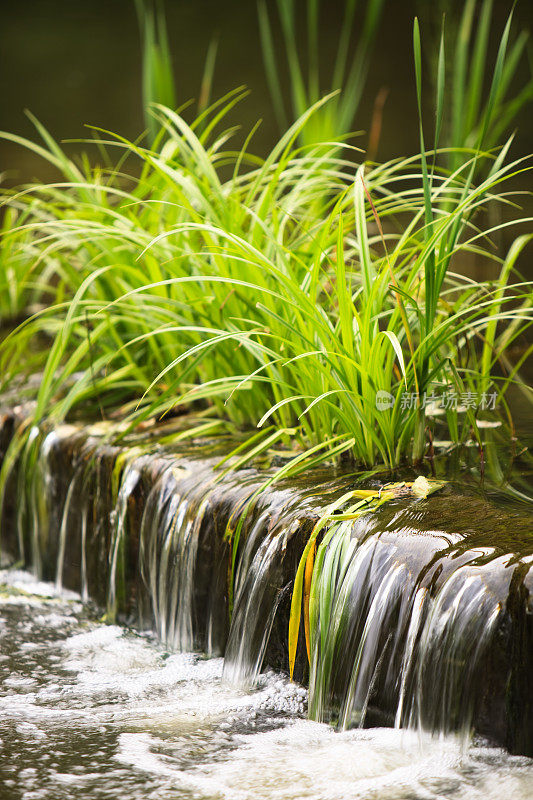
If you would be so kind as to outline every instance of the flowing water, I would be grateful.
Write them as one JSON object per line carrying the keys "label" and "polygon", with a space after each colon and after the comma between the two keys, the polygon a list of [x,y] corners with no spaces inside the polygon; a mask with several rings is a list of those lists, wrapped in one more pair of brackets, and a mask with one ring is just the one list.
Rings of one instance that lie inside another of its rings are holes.
{"label": "flowing water", "polygon": [[[533,797],[533,762],[495,748],[493,741],[505,742],[517,752],[531,752],[531,614],[533,546],[530,517],[449,489],[428,501],[395,500],[377,514],[332,522],[317,548],[310,607],[311,632],[309,669],[302,635],[295,672],[310,692],[270,669],[287,669],[287,623],[293,581],[302,550],[322,509],[350,485],[350,477],[315,474],[313,483],[279,484],[258,495],[259,472],[249,469],[220,476],[213,453],[115,446],[69,425],[50,433],[32,432],[19,469],[5,547],[33,565],[35,578],[14,570],[1,573],[0,608],[0,798],[174,798],[368,798],[396,800]],[[470,740],[473,726],[492,740]],[[115,624],[127,619],[138,631]]]}
{"label": "flowing water", "polygon": [[330,726],[305,719],[306,690],[271,672],[261,675],[255,690],[239,690],[222,679],[222,660],[186,653],[170,653],[149,634],[139,634],[120,626],[101,624],[75,593],[60,591],[52,584],[38,582],[25,572],[0,572],[0,741],[0,795],[3,800],[62,800],[68,798],[129,798],[206,798],[285,800],[300,798],[363,798],[385,800],[498,799],[529,800],[533,795],[533,760],[512,756],[479,740],[467,748],[452,736],[431,737],[413,732],[381,728],[336,732]]}

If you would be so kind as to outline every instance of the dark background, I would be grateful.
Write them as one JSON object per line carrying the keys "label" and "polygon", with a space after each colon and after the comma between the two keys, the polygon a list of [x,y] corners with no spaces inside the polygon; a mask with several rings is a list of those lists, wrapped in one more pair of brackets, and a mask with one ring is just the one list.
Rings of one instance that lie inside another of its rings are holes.
{"label": "dark background", "polygon": [[[98,125],[133,139],[144,128],[141,99],[141,64],[139,32],[133,0],[20,0],[5,2],[1,4],[0,41],[0,129],[37,139],[23,111],[29,108],[58,140],[87,137],[86,123]],[[268,95],[259,40],[255,0],[167,0],[166,7],[179,102],[198,96],[206,50],[213,35],[220,37],[213,93],[214,98],[243,83],[251,89],[251,96],[241,105],[232,122],[238,121],[246,132],[260,116],[264,120],[255,147],[265,152],[278,136]],[[388,0],[370,67],[369,79],[355,127],[368,130],[376,93],[384,86],[390,89],[384,112],[383,129],[378,158],[410,154],[418,149],[412,53],[412,21],[416,12],[420,15],[427,59],[435,52],[442,0]],[[16,144],[0,141],[0,166],[6,184],[53,177],[51,168]],[[325,74],[333,59],[344,3],[340,0],[322,0],[321,57]],[[530,108],[520,116],[515,154],[533,152],[533,115]],[[519,0],[515,13],[516,28],[533,28],[533,1]],[[495,0],[494,50],[512,3],[505,0]],[[463,2],[448,1],[447,27],[458,19]],[[523,79],[527,77],[527,62],[523,62]]]}

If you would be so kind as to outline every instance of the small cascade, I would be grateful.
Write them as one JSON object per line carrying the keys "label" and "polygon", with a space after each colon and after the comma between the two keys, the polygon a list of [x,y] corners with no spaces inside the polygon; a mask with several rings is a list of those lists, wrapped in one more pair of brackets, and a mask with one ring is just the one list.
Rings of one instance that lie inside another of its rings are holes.
{"label": "small cascade", "polygon": [[30,430],[27,442],[18,465],[17,502],[16,522],[19,556],[24,561],[29,561],[37,578],[45,577],[43,559],[49,548],[51,531],[58,527],[58,519],[62,517],[61,504],[58,500],[58,489],[57,470],[54,461],[55,453],[63,438],[71,435],[73,429],[68,425],[45,433],[35,425]]}
{"label": "small cascade", "polygon": [[81,555],[80,572],[80,594],[83,602],[87,602],[90,596],[88,586],[87,555],[87,528],[88,522],[89,506],[87,502],[83,502],[81,509],[80,540],[80,551]]}
{"label": "small cascade", "polygon": [[[224,661],[223,677],[231,684],[249,687],[255,684],[269,652],[271,659],[274,653],[286,669],[287,662],[287,619],[293,583],[300,556],[321,508],[332,491],[332,485],[327,481],[312,486],[306,485],[296,492],[293,487],[280,487],[259,498],[255,514],[248,517],[242,534],[242,545],[239,551],[234,586],[234,603]],[[305,679],[305,666],[300,671],[300,679]]]}
{"label": "small cascade", "polygon": [[[309,689],[309,713],[312,719],[334,722],[341,730],[379,723],[442,733],[457,732],[469,737],[476,704],[480,699],[480,675],[503,612],[502,598],[507,597],[512,570],[507,570],[505,558],[496,558],[493,549],[461,550],[459,537],[435,531],[406,536],[400,531],[380,530],[379,517],[337,523],[326,533],[318,551],[310,598],[311,650]],[[259,674],[285,584],[280,567],[288,540],[301,523],[289,513],[282,515],[286,523],[274,527],[267,511],[262,512],[249,531],[236,574],[235,604],[225,656],[224,676],[230,681],[249,687]]]}
{"label": "small cascade", "polygon": [[[126,524],[129,500],[140,481],[144,460],[142,456],[137,458],[135,454],[127,459],[125,465],[118,463],[118,469],[123,468],[115,506],[110,516],[112,528],[112,537],[109,552],[109,573],[107,595],[107,615],[110,620],[115,620],[117,613],[117,572],[119,560],[119,553],[121,549],[126,531]],[[82,517],[82,537],[84,541],[82,547],[82,575],[86,567],[85,551],[86,525]],[[86,585],[86,579],[82,578],[82,587]]]}
{"label": "small cascade", "polygon": [[[421,633],[417,650],[406,664],[407,673],[413,669],[412,707],[409,717],[409,724],[422,730],[446,733],[458,730],[465,738],[469,736],[479,682],[482,678],[479,668],[484,654],[494,632],[498,618],[502,610],[501,604],[483,579],[487,566],[464,565],[451,574],[428,604],[428,611]],[[497,566],[494,561],[489,564],[491,572]],[[504,559],[500,559],[500,568],[505,569]]]}
{"label": "small cascade", "polygon": [[[283,596],[288,597],[299,551],[292,540],[302,528],[302,497],[292,491],[277,491],[252,499],[257,488],[257,476],[229,475],[220,480],[208,462],[201,465],[168,459],[148,494],[141,525],[140,550],[141,575],[148,591],[155,627],[159,637],[172,648],[178,650],[204,649],[208,654],[225,653],[224,677],[227,681],[248,686],[254,683],[261,669],[279,603]],[[232,547],[227,531],[231,520],[235,524],[245,510],[235,562],[234,601],[231,615],[228,605]],[[287,567],[287,554],[293,559]]]}
{"label": "small cascade", "polygon": [[282,581],[278,578],[284,552],[291,537],[301,526],[300,520],[286,521],[282,525],[273,528],[269,523],[270,511],[265,509],[256,521],[246,539],[235,582],[236,587],[234,606],[224,663],[224,678],[230,683],[247,687],[254,684],[260,672],[273,623],[283,592]]}
{"label": "small cascade", "polygon": [[76,470],[69,484],[64,505],[59,532],[59,538],[57,559],[55,585],[59,592],[63,586],[63,578],[65,555],[67,536],[72,534],[72,529],[70,525],[71,507],[74,499],[79,491],[79,484],[84,472],[82,464]]}
{"label": "small cascade", "polygon": [[171,461],[162,471],[152,488],[147,500],[141,523],[140,566],[142,576],[149,592],[156,631],[161,640],[174,649],[183,651],[195,649],[199,644],[199,632],[195,621],[199,612],[194,601],[198,594],[197,576],[197,559],[204,516],[213,490],[213,477],[211,472],[178,467]]}
{"label": "small cascade", "polygon": [[399,690],[399,697],[394,722],[394,728],[401,728],[404,721],[404,709],[409,700],[407,693],[407,678],[410,676],[413,663],[413,657],[415,645],[419,639],[423,621],[425,619],[426,603],[429,602],[429,593],[426,587],[420,587],[414,595],[411,610],[409,624],[404,644],[402,661],[400,669]]}
{"label": "small cascade", "polygon": [[16,522],[19,556],[23,561],[30,552],[32,568],[36,577],[41,578],[43,573],[42,564],[42,552],[45,545],[49,523],[49,514],[51,479],[49,456],[57,437],[56,432],[51,432],[44,436],[38,427],[34,426],[30,431],[27,443],[19,465],[18,478],[18,500]]}
{"label": "small cascade", "polygon": [[[153,445],[134,448],[112,445],[101,435],[67,425],[49,433],[33,428],[17,468],[17,522],[19,554],[41,575],[55,577],[57,589],[65,585],[107,607],[108,619],[149,615],[147,622],[169,649],[224,655],[223,678],[229,683],[252,687],[264,667],[288,668],[288,620],[294,576],[313,527],[335,491],[343,498],[346,490],[325,480],[290,486],[281,483],[258,495],[263,476],[252,468],[233,473],[216,472],[217,458],[167,452]],[[497,735],[505,741],[507,727],[522,725],[517,697],[527,691],[525,673],[514,667],[531,635],[529,575],[531,549],[529,520],[502,546],[489,546],[480,512],[472,513],[459,531],[454,513],[463,502],[451,493],[445,498],[420,501],[396,498],[389,508],[355,519],[342,515],[319,533],[310,582],[304,594],[296,673],[300,681],[309,678],[309,716],[344,729],[374,725],[416,728],[424,732],[469,734],[477,720],[503,719]],[[506,717],[507,687],[511,686],[514,718]],[[530,748],[513,728],[511,734],[522,750]],[[510,648],[515,627],[521,639]],[[307,668],[306,639],[311,653]]]}
{"label": "small cascade", "polygon": [[[475,703],[479,698],[479,669],[502,610],[502,587],[495,593],[490,585],[494,574],[505,575],[504,559],[499,562],[478,551],[470,551],[468,563],[443,561],[427,545],[435,547],[436,537],[420,537],[417,559],[407,557],[406,540],[366,529],[367,522],[359,521],[354,525],[340,524],[323,540],[320,571],[311,589],[315,618],[311,607],[312,641],[309,711],[312,718],[323,721],[334,720],[341,729],[365,725],[370,706],[385,712],[396,727],[412,727],[433,732],[460,732],[469,736]],[[413,561],[422,567],[418,573],[413,568]]]}

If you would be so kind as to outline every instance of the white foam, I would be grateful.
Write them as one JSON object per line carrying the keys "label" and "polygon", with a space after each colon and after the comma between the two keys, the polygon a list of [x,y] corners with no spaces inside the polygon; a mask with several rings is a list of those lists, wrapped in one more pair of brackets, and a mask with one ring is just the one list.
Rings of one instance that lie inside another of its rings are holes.
{"label": "white foam", "polygon": [[[80,600],[79,594],[66,589],[58,590],[53,583],[41,581],[27,571],[19,570],[0,570],[0,583],[39,598],[60,598],[63,600]],[[16,599],[21,600],[16,597],[10,598],[10,602]],[[35,598],[25,598],[28,600]]]}
{"label": "white foam", "polygon": [[[222,681],[222,659],[207,659],[191,653],[170,653],[148,636],[134,634],[117,625],[103,625],[76,617],[78,605],[42,593],[35,601],[37,613],[28,614],[15,608],[6,610],[11,620],[18,619],[16,635],[11,624],[6,626],[4,636],[15,636],[15,671],[5,680],[0,698],[0,735],[5,739],[2,756],[12,749],[12,729],[45,769],[50,783],[36,790],[32,771],[24,776],[25,797],[39,791],[42,799],[53,800],[71,790],[85,795],[135,798],[181,796],[184,792],[202,800],[389,800],[530,800],[533,796],[533,761],[518,759],[496,749],[474,747],[465,753],[456,739],[420,739],[415,733],[389,729],[358,730],[336,733],[331,727],[303,719],[307,697],[305,689],[274,673],[263,674],[253,692],[240,690]],[[57,752],[69,749],[72,729],[93,737],[105,737],[106,745],[68,771],[63,763],[47,762]],[[43,588],[33,579],[20,578],[20,572],[10,585]],[[97,795],[86,785],[93,780],[98,787]],[[30,641],[20,641],[23,633]]]}
{"label": "white foam", "polygon": [[514,800],[531,800],[533,785],[531,766],[522,759],[513,759],[499,750],[480,750],[464,757],[459,743],[452,737],[440,742],[431,738],[421,742],[417,735],[392,729],[357,730],[338,734],[327,726],[302,719],[280,728],[264,733],[233,737],[234,748],[224,757],[186,771],[180,768],[178,754],[173,768],[172,744],[145,733],[123,734],[120,738],[118,760],[172,781],[173,785],[192,790],[204,798],[213,794],[232,800],[254,800],[259,797],[271,800],[399,800],[403,798],[434,800],[451,797],[455,800],[501,800],[508,797]]}
{"label": "white foam", "polygon": [[3,680],[3,685],[12,688],[23,689],[27,687],[31,687],[35,686],[37,682],[33,678],[15,674],[9,676]]}

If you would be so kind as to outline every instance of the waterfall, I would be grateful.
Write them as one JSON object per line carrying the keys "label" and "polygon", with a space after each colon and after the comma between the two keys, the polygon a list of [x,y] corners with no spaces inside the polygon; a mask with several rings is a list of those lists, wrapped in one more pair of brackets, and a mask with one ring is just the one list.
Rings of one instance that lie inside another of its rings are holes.
{"label": "waterfall", "polygon": [[49,547],[49,535],[54,523],[51,518],[61,512],[55,503],[55,471],[51,459],[55,449],[59,445],[62,436],[69,437],[73,430],[69,425],[46,433],[34,425],[30,430],[26,446],[21,457],[18,468],[17,503],[16,521],[18,548],[20,560],[28,560],[37,578],[43,577],[43,557]]}
{"label": "waterfall", "polygon": [[[420,536],[415,545],[419,573],[409,567],[409,550],[413,550],[413,541],[369,528],[368,520],[337,523],[324,539],[321,571],[313,587],[316,616],[309,679],[309,711],[312,719],[335,722],[340,729],[366,725],[370,705],[388,713],[389,724],[445,733],[455,731],[469,736],[480,685],[480,667],[502,612],[501,591],[494,593],[489,586],[492,573],[505,573],[504,559],[492,559],[479,550],[470,552],[468,564],[455,553],[456,561],[441,562],[442,548],[449,550],[449,538],[437,534]],[[276,538],[257,529],[266,522],[261,517],[250,534],[238,574],[236,602],[226,653],[225,675],[249,685],[259,672],[280,594],[265,609],[262,603],[266,586],[282,588],[276,573],[288,528],[278,530]],[[252,558],[247,550],[256,550]]]}
{"label": "waterfall", "polygon": [[77,488],[77,485],[83,473],[83,467],[79,466],[76,470],[68,488],[62,514],[59,535],[59,540],[56,571],[56,587],[59,591],[63,585],[63,574],[65,555],[65,550],[67,539],[67,533],[71,532],[69,525],[69,517],[71,509],[71,505]]}
{"label": "waterfall", "polygon": [[[465,737],[470,734],[474,703],[477,696],[477,685],[482,679],[479,669],[481,659],[494,631],[501,608],[498,598],[494,596],[483,580],[483,574],[487,567],[466,565],[457,569],[444,583],[430,603],[426,620],[422,628],[416,659],[411,658],[413,672],[417,679],[412,694],[412,708],[409,720],[411,725],[425,730],[444,732],[459,731]],[[492,562],[490,569],[495,569]]]}
{"label": "waterfall", "polygon": [[224,676],[229,682],[247,687],[253,685],[261,670],[269,636],[282,594],[283,588],[276,577],[283,554],[291,537],[300,527],[300,520],[286,521],[277,527],[269,527],[270,512],[266,509],[258,518],[246,539],[236,578],[235,601],[224,661]]}
{"label": "waterfall", "polygon": [[89,598],[86,549],[87,545],[87,519],[89,511],[89,507],[87,503],[83,503],[81,510],[80,541],[81,562],[80,565],[80,593],[83,601],[87,602]]}
{"label": "waterfall", "polygon": [[[122,471],[120,486],[113,510],[110,515],[110,519],[113,531],[109,552],[109,574],[107,594],[107,614],[110,619],[115,619],[117,611],[117,572],[119,557],[119,552],[124,538],[129,500],[137,486],[141,477],[142,458],[137,458],[131,454]],[[84,541],[82,559],[84,564],[85,560],[84,550],[86,545]],[[86,533],[86,524],[82,521],[82,530]],[[119,464],[119,470],[123,464]]]}
{"label": "waterfall", "polygon": [[177,469],[172,463],[164,469],[152,488],[147,501],[141,525],[140,569],[149,591],[156,631],[160,639],[175,650],[193,650],[196,643],[194,618],[195,572],[200,532],[211,489],[209,481],[204,485],[192,471]]}
{"label": "waterfall", "polygon": [[[17,484],[17,524],[19,552],[38,574],[54,574],[57,586],[65,584],[106,606],[108,618],[149,610],[152,628],[169,649],[224,654],[224,680],[250,688],[265,665],[287,669],[287,613],[296,569],[313,525],[333,491],[330,479],[321,478],[298,485],[282,484],[258,494],[262,474],[252,469],[224,474],[216,470],[216,457],[164,451],[153,444],[133,447],[114,446],[96,432],[67,426],[49,433],[33,429],[20,460]],[[315,720],[332,722],[340,729],[380,724],[468,736],[483,702],[483,718],[502,711],[507,684],[522,686],[522,672],[513,678],[512,652],[505,645],[512,633],[508,598],[513,591],[514,615],[525,625],[522,605],[530,595],[522,587],[530,566],[527,557],[479,544],[481,537],[454,531],[452,510],[440,529],[437,499],[415,503],[400,499],[390,514],[380,511],[358,519],[333,520],[318,540],[308,605],[310,662],[307,668],[303,624],[298,653],[298,676],[309,679],[309,714]],[[489,693],[483,691],[485,671],[497,640],[503,672],[491,690],[501,694],[493,713]],[[337,493],[350,483],[335,481]],[[237,540],[236,523],[244,513]]]}
{"label": "waterfall", "polygon": [[48,511],[51,480],[48,459],[53,445],[58,438],[54,431],[43,437],[38,427],[34,426],[29,432],[28,441],[19,465],[16,522],[19,557],[25,560],[28,549],[31,554],[31,565],[36,577],[42,578],[42,563],[41,556],[48,529]]}

